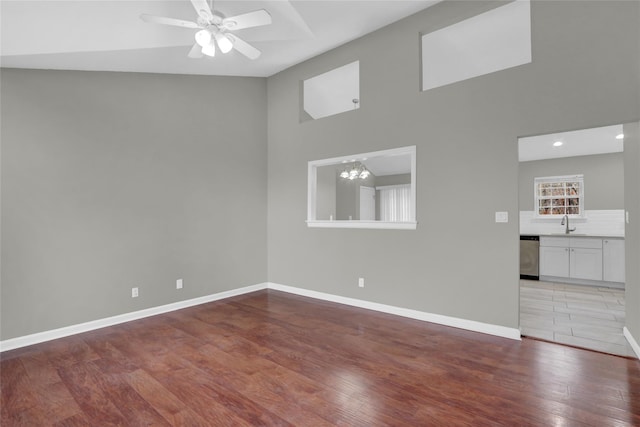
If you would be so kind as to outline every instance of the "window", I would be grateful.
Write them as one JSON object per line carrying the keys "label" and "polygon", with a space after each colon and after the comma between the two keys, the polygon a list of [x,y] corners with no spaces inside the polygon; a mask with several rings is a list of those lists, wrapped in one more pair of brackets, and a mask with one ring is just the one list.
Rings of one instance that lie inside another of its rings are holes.
{"label": "window", "polygon": [[517,66],[530,63],[532,59],[531,50],[531,22],[529,1],[518,0],[441,29],[422,35],[422,87],[423,91]]}
{"label": "window", "polygon": [[405,222],[411,220],[411,185],[394,185],[390,186],[375,187],[379,190],[380,198],[380,220],[390,222]]}
{"label": "window", "polygon": [[314,77],[304,80],[303,85],[303,113],[302,121],[309,120],[314,120],[360,108],[359,79],[359,60],[351,63],[324,73]]}
{"label": "window", "polygon": [[537,217],[557,217],[567,215],[578,217],[584,217],[584,180],[583,175],[571,175],[569,176],[543,177],[534,179],[534,204]]}

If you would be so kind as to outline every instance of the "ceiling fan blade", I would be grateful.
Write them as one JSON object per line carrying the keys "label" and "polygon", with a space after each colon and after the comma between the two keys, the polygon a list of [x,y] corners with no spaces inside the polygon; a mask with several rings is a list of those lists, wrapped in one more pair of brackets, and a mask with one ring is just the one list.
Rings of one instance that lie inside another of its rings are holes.
{"label": "ceiling fan blade", "polygon": [[272,24],[272,18],[268,11],[261,9],[251,12],[226,18],[222,21],[222,25],[229,30],[237,30]]}
{"label": "ceiling fan blade", "polygon": [[203,57],[202,48],[199,44],[195,43],[188,54],[188,57],[194,59],[199,59]]}
{"label": "ceiling fan blade", "polygon": [[187,28],[201,28],[201,26],[194,22],[183,20],[171,18],[157,16],[145,14],[141,14],[140,17],[144,22],[151,23],[169,25],[173,26],[177,26]]}
{"label": "ceiling fan blade", "polygon": [[233,44],[233,48],[250,59],[255,60],[261,55],[261,51],[246,42],[235,35],[227,33],[226,36],[230,39]]}
{"label": "ceiling fan blade", "polygon": [[190,0],[195,9],[198,15],[199,16],[207,21],[209,21],[213,18],[213,14],[211,9],[209,5],[206,0]]}

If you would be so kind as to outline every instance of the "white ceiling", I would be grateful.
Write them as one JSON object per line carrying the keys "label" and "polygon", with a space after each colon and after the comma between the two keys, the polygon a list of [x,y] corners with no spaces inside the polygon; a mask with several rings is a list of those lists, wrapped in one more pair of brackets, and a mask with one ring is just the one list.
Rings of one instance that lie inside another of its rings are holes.
{"label": "white ceiling", "polygon": [[214,1],[214,8],[229,16],[265,8],[273,17],[273,25],[237,31],[238,35],[262,51],[261,57],[252,61],[235,51],[212,58],[190,59],[186,57],[193,43],[196,30],[145,23],[138,18],[141,13],[195,21],[196,13],[189,0],[145,1],[113,0],[109,1],[89,0],[58,1],[54,0],[0,0],[0,63],[1,67],[18,68],[138,72],[182,74],[255,76],[266,77],[433,5],[440,0],[363,0],[343,1],[328,0]]}
{"label": "white ceiling", "polygon": [[[523,138],[519,138],[519,161],[527,161],[608,153],[623,151],[623,139],[616,139],[616,136],[623,133],[623,125],[613,125],[604,127],[594,128],[568,132],[557,133]],[[564,143],[557,147],[552,144],[558,141]]]}
{"label": "white ceiling", "polygon": [[362,161],[365,166],[369,170],[376,176],[383,176],[405,174],[411,173],[411,154],[403,154],[400,155],[373,157]]}

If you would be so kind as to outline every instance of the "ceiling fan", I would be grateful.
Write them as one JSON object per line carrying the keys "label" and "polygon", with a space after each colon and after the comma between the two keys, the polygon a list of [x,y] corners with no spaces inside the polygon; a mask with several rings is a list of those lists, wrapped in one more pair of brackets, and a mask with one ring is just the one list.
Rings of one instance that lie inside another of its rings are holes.
{"label": "ceiling fan", "polygon": [[212,7],[213,1],[209,5],[206,0],[190,0],[198,15],[196,22],[172,18],[162,17],[145,14],[139,16],[144,22],[183,27],[193,29],[200,29],[195,35],[195,43],[188,54],[189,58],[201,58],[205,55],[213,57],[216,51],[216,44],[222,53],[227,53],[234,49],[251,59],[256,59],[261,55],[260,51],[234,34],[229,33],[231,31],[272,24],[271,16],[266,10],[262,9],[230,17],[226,16]]}

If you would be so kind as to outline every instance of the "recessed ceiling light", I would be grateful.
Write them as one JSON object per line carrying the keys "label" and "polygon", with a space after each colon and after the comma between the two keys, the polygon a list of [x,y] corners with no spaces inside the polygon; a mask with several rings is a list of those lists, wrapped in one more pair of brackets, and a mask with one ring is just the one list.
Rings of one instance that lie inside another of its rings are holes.
{"label": "recessed ceiling light", "polygon": [[563,142],[561,141],[557,141],[553,143],[554,148],[555,147],[559,147],[563,145]]}
{"label": "recessed ceiling light", "polygon": [[617,135],[616,138],[617,140],[621,140],[624,139],[624,134],[621,133]]}

